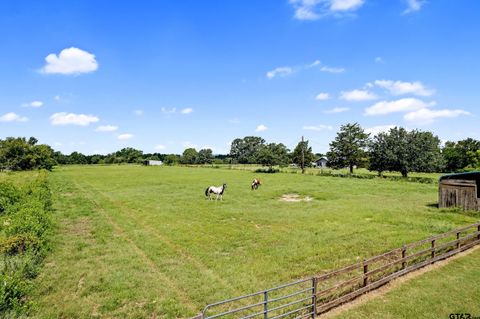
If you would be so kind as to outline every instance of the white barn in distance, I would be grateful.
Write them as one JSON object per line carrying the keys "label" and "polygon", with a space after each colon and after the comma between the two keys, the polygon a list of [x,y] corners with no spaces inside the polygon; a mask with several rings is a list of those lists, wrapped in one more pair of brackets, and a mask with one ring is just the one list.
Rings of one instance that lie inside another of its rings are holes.
{"label": "white barn in distance", "polygon": [[145,162],[144,160],[144,165],[151,166],[159,166],[163,165],[163,162],[159,160],[146,160]]}

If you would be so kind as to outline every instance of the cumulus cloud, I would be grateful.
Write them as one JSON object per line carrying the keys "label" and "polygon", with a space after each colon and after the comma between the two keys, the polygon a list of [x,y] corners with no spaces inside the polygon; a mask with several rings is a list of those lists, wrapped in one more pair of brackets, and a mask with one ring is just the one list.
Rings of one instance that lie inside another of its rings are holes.
{"label": "cumulus cloud", "polygon": [[125,134],[121,134],[117,136],[117,139],[123,141],[128,140],[134,137],[134,135],[129,133],[123,133]]}
{"label": "cumulus cloud", "polygon": [[349,108],[347,107],[336,107],[334,108],[329,110],[325,110],[323,113],[329,114],[333,114],[345,112],[349,110]]}
{"label": "cumulus cloud", "polygon": [[45,58],[46,64],[41,70],[42,73],[51,74],[76,74],[87,73],[95,71],[98,69],[98,64],[96,60],[94,55],[86,51],[73,47],[62,50],[58,55],[53,53],[50,54]]}
{"label": "cumulus cloud", "polygon": [[407,7],[403,13],[404,14],[406,14],[418,11],[421,9],[425,2],[422,0],[406,0]]}
{"label": "cumulus cloud", "polygon": [[290,0],[290,2],[294,8],[295,12],[294,17],[299,20],[315,20],[319,19],[328,15],[341,16],[342,14],[349,13],[353,12],[358,9],[364,4],[364,0]]}
{"label": "cumulus cloud", "polygon": [[331,130],[333,129],[333,127],[328,125],[324,125],[320,124],[321,125],[311,126],[303,126],[303,129],[306,130],[320,131]]}
{"label": "cumulus cloud", "polygon": [[166,146],[161,144],[159,144],[155,146],[154,149],[157,150],[162,150],[166,149]]}
{"label": "cumulus cloud", "polygon": [[463,115],[470,115],[470,113],[466,111],[459,109],[452,110],[446,109],[438,110],[434,110],[426,108],[423,108],[416,111],[410,112],[404,115],[404,119],[407,121],[414,122],[420,124],[427,124],[431,123],[435,120],[441,118],[454,118]]}
{"label": "cumulus cloud", "polygon": [[137,109],[135,111],[134,109],[134,114],[138,116],[142,116],[144,114],[143,110]]}
{"label": "cumulus cloud", "polygon": [[260,132],[265,131],[269,128],[268,127],[262,124],[261,124],[257,126],[255,130],[255,132]]}
{"label": "cumulus cloud", "polygon": [[378,134],[383,132],[387,132],[391,129],[397,126],[395,125],[379,125],[381,126],[376,126],[368,128],[365,129],[365,133],[370,134],[373,136],[378,135]]}
{"label": "cumulus cloud", "polygon": [[362,90],[354,89],[356,90],[348,91],[342,91],[341,94],[340,98],[347,101],[364,101],[373,100],[377,99],[377,96],[373,93],[366,90]]}
{"label": "cumulus cloud", "polygon": [[389,91],[393,95],[399,95],[410,94],[420,96],[429,96],[434,95],[435,91],[431,89],[427,89],[420,81],[413,82],[393,81],[389,80],[377,80],[373,83],[377,86],[385,89]]}
{"label": "cumulus cloud", "polygon": [[41,101],[33,101],[31,102],[22,104],[23,107],[29,107],[38,108],[42,106],[43,106],[44,103]]}
{"label": "cumulus cloud", "polygon": [[407,112],[414,111],[422,109],[427,108],[436,104],[435,102],[431,102],[427,103],[423,101],[416,98],[404,98],[399,100],[389,101],[382,101],[378,102],[371,106],[365,109],[365,115],[384,115],[397,112]]}
{"label": "cumulus cloud", "polygon": [[330,99],[330,95],[327,93],[319,93],[315,98],[315,100],[322,101],[324,101]]}
{"label": "cumulus cloud", "polygon": [[267,78],[272,79],[275,77],[285,77],[292,74],[293,73],[293,69],[290,67],[278,67],[266,73]]}
{"label": "cumulus cloud", "polygon": [[9,112],[1,116],[0,117],[0,122],[24,122],[28,121],[28,118],[26,117],[21,116],[13,112]]}
{"label": "cumulus cloud", "polygon": [[72,125],[87,126],[91,123],[99,122],[99,118],[95,116],[91,115],[80,114],[61,112],[53,114],[50,118],[52,126],[53,125]]}
{"label": "cumulus cloud", "polygon": [[101,125],[96,128],[95,131],[100,132],[112,132],[118,130],[118,126],[110,125]]}
{"label": "cumulus cloud", "polygon": [[193,112],[193,109],[191,108],[185,108],[181,110],[181,113],[184,114],[189,114]]}

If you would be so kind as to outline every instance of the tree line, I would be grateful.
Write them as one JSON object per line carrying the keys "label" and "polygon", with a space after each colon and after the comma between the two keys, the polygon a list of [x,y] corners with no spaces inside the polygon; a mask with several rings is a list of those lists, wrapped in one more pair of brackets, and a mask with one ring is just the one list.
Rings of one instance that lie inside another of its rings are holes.
{"label": "tree line", "polygon": [[469,169],[480,169],[480,141],[470,138],[458,141],[448,141],[442,146],[439,138],[430,131],[410,130],[400,127],[395,127],[386,132],[381,132],[371,137],[358,123],[350,123],[341,126],[335,138],[330,144],[327,154],[314,154],[308,140],[300,141],[291,152],[283,143],[267,143],[263,138],[255,136],[247,136],[243,138],[237,138],[232,141],[229,154],[221,155],[214,155],[211,149],[186,148],[181,155],[175,154],[147,153],[130,147],[105,155],[100,154],[86,155],[76,151],[67,155],[53,149],[45,144],[38,144],[37,138],[9,137],[0,141],[0,169],[5,170],[51,169],[54,165],[81,164],[103,164],[142,163],[148,160],[162,160],[166,165],[187,164],[258,164],[266,166],[285,166],[291,164],[310,166],[313,161],[323,156],[328,157],[328,166],[332,168],[348,168],[352,174],[355,167],[364,167],[381,175],[387,171],[398,171],[405,177],[411,172],[451,172]]}

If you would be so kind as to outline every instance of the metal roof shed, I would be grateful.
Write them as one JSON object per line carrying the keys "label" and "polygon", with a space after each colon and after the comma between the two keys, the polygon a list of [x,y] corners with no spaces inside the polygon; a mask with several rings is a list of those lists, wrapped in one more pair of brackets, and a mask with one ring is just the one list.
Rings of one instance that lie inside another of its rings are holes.
{"label": "metal roof shed", "polygon": [[452,207],[460,207],[465,210],[480,210],[480,171],[474,171],[476,172],[471,172],[451,174],[440,177],[439,184],[439,208]]}

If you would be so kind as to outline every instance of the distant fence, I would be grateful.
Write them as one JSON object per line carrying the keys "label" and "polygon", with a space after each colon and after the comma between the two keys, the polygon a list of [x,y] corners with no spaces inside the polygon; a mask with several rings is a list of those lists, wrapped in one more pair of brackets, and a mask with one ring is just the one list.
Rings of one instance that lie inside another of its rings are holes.
{"label": "distant fence", "polygon": [[202,312],[194,319],[235,318],[275,319],[286,318],[313,318],[339,305],[352,300],[362,294],[377,288],[398,277],[442,259],[449,257],[474,246],[480,243],[480,222],[473,224],[400,247],[387,252],[337,270],[269,289],[207,305]]}

